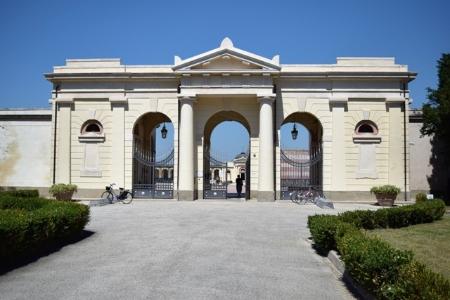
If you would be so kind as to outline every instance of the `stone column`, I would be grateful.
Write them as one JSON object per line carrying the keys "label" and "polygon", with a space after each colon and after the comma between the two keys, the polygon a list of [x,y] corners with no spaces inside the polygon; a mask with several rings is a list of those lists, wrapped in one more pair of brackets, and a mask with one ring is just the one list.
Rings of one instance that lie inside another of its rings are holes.
{"label": "stone column", "polygon": [[260,97],[259,100],[260,104],[259,123],[259,168],[258,191],[258,201],[274,201],[274,153],[273,110],[274,97]]}
{"label": "stone column", "polygon": [[179,144],[179,167],[178,200],[190,201],[194,200],[194,109],[193,109],[195,98],[191,97],[184,97],[179,99],[181,108],[180,111]]}

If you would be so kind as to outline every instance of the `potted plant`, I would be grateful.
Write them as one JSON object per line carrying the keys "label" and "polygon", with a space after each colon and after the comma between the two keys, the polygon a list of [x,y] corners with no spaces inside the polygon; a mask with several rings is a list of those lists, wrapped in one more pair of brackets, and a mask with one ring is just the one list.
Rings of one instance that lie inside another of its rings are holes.
{"label": "potted plant", "polygon": [[380,186],[376,186],[371,188],[370,192],[374,194],[375,194],[377,201],[380,206],[392,206],[397,196],[400,192],[400,188],[397,187],[392,185],[384,185]]}
{"label": "potted plant", "polygon": [[73,193],[77,191],[77,186],[73,184],[65,184],[59,183],[61,184],[54,184],[50,187],[49,192],[51,194],[58,200],[68,201],[72,200]]}

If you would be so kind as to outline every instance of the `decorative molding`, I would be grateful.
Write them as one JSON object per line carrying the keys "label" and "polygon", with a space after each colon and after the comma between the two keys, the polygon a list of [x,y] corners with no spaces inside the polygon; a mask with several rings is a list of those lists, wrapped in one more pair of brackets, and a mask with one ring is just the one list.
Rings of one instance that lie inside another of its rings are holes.
{"label": "decorative molding", "polygon": [[75,99],[73,98],[56,98],[52,100],[55,102],[61,104],[71,104],[73,103]]}
{"label": "decorative molding", "polygon": [[363,110],[363,119],[365,120],[369,120],[370,118],[370,111],[368,110]]}
{"label": "decorative molding", "polygon": [[390,97],[386,98],[386,103],[390,104],[393,103],[391,104],[403,103],[407,100],[406,99],[405,97],[398,96],[400,97]]}
{"label": "decorative molding", "polygon": [[128,98],[127,98],[123,96],[113,96],[109,98],[109,103],[110,101],[111,105],[116,104],[127,104],[128,102]]}
{"label": "decorative molding", "polygon": [[329,98],[329,102],[331,105],[338,104],[347,104],[349,99],[347,96],[343,95],[334,95]]}
{"label": "decorative molding", "polygon": [[268,102],[273,103],[276,99],[276,94],[257,94],[257,96],[258,102],[262,103],[263,102]]}
{"label": "decorative molding", "polygon": [[180,95],[178,98],[180,103],[190,103],[192,104],[196,102],[197,101],[197,97],[193,95]]}
{"label": "decorative molding", "polygon": [[[269,71],[278,72],[282,69],[279,63],[279,56],[275,56],[272,60],[234,47],[234,46],[230,38],[224,38],[219,47],[184,60],[179,60],[175,58],[176,63],[172,68],[173,71],[178,72],[191,72],[191,68],[220,57],[230,58],[232,57],[242,61],[246,61],[262,68],[259,72],[263,71],[266,73]],[[244,72],[249,73],[248,68],[243,70],[236,70],[239,72]],[[208,70],[208,72],[215,72],[211,70]]]}
{"label": "decorative molding", "polygon": [[85,95],[78,95],[72,98],[74,99],[72,100],[77,101],[81,100],[94,101],[109,101],[109,97],[101,96],[95,96],[89,95],[91,96]]}
{"label": "decorative molding", "polygon": [[382,96],[376,97],[378,96],[369,97],[366,96],[362,97],[350,97],[349,96],[348,101],[373,101],[384,102],[386,101],[386,97]]}
{"label": "decorative molding", "polygon": [[355,172],[355,175],[356,179],[376,179],[378,178],[378,174],[376,170],[374,171],[365,171],[359,170]]}
{"label": "decorative molding", "polygon": [[83,134],[78,136],[78,138],[79,142],[84,143],[101,143],[105,141],[105,135],[103,134],[95,134],[89,133],[87,134]]}
{"label": "decorative molding", "polygon": [[382,139],[380,136],[366,135],[353,135],[353,142],[356,143],[360,144],[364,144],[371,143],[369,144],[377,143],[381,143]]}

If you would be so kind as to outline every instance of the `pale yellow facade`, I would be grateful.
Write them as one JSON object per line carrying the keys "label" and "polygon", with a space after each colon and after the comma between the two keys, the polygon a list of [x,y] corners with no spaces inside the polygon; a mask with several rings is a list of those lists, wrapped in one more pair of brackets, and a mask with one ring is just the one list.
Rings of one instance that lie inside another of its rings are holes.
{"label": "pale yellow facade", "polygon": [[[236,48],[228,38],[217,48],[184,60],[176,56],[174,65],[154,66],[125,66],[117,59],[68,60],[65,66],[57,67],[45,77],[55,85],[52,92],[52,138],[56,143],[51,157],[54,167],[54,182],[78,184],[80,197],[95,197],[107,185],[113,182],[130,189],[133,185],[133,128],[140,117],[148,113],[162,113],[171,120],[174,130],[174,150],[173,181],[174,199],[191,200],[202,198],[204,186],[204,159],[211,131],[220,121],[231,120],[240,122],[250,132],[250,198],[271,201],[280,198],[280,127],[290,115],[301,113],[295,121],[302,123],[302,116],[311,116],[317,129],[316,144],[320,146],[322,158],[321,183],[324,193],[333,200],[370,200],[369,190],[373,185],[394,184],[401,188],[402,192],[409,192],[408,119],[408,107],[409,97],[408,84],[415,76],[406,66],[396,64],[393,58],[338,58],[337,64],[319,65],[280,64],[279,56],[270,59]],[[84,123],[90,120],[97,120],[103,128],[94,141],[88,140],[80,134]],[[354,130],[361,121],[369,121],[377,127],[377,134],[359,134]],[[87,155],[91,161],[86,163]]]}

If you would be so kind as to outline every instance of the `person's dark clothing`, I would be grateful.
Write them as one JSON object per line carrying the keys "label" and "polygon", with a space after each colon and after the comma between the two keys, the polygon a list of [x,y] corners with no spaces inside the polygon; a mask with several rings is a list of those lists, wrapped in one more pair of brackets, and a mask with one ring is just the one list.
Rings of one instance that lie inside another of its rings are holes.
{"label": "person's dark clothing", "polygon": [[243,184],[243,180],[242,179],[238,177],[237,179],[236,177],[236,187],[239,199],[241,196]]}

